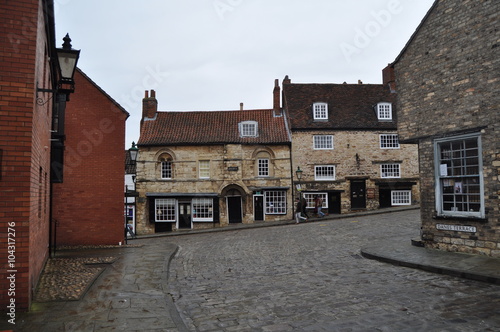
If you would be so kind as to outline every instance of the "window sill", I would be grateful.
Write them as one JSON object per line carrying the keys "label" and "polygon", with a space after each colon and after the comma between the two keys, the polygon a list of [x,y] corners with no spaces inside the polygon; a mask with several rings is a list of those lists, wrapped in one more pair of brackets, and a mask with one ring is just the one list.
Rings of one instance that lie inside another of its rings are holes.
{"label": "window sill", "polygon": [[433,219],[438,220],[453,220],[459,222],[468,222],[487,223],[488,219],[487,218],[473,217],[468,216],[446,215],[435,215],[434,214]]}

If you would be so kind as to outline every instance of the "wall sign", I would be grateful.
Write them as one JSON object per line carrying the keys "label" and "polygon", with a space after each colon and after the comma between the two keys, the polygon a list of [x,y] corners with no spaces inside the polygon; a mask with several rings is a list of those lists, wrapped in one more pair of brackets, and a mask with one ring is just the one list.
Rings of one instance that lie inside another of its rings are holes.
{"label": "wall sign", "polygon": [[451,231],[466,232],[475,233],[476,231],[476,227],[472,226],[454,225],[440,224],[436,224],[436,228],[439,230]]}

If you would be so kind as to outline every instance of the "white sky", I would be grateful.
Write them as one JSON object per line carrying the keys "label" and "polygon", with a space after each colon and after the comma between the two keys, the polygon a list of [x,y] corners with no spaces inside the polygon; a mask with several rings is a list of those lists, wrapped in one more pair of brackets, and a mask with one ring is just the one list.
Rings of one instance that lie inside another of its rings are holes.
{"label": "white sky", "polygon": [[78,66],[95,82],[131,114],[127,121],[126,148],[139,139],[139,124],[144,91],[154,89],[161,110],[236,110],[243,101],[245,109],[272,108],[274,79],[279,79],[280,84],[286,74],[295,83],[357,83],[358,79],[366,83],[382,84],[382,69],[395,59],[432,5],[433,0],[202,0],[55,0],[57,47],[61,47],[63,37],[69,32],[74,49],[82,49]]}

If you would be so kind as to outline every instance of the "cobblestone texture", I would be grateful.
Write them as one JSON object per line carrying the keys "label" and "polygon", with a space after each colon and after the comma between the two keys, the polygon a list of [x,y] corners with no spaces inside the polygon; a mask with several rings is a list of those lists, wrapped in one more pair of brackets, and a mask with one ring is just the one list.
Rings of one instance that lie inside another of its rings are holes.
{"label": "cobblestone texture", "polygon": [[374,242],[416,237],[419,229],[419,211],[402,212],[271,228],[194,235],[168,239],[180,247],[170,267],[169,288],[178,309],[191,331],[495,331],[500,327],[500,287],[493,285],[394,266],[362,258],[360,248]]}

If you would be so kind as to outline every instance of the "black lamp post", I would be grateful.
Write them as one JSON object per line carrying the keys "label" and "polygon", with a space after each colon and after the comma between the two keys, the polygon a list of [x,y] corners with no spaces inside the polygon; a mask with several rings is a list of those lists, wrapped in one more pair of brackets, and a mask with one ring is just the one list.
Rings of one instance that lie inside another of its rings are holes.
{"label": "black lamp post", "polygon": [[296,173],[296,175],[299,182],[301,180],[303,171],[299,168],[301,167],[298,167],[295,173]]}
{"label": "black lamp post", "polygon": [[138,155],[138,149],[135,143],[136,142],[132,142],[132,146],[128,149],[129,159],[129,165],[133,166],[133,171],[132,180],[134,184],[133,187],[133,191],[129,193],[128,186],[126,186],[125,191],[125,218],[124,223],[125,221],[124,230],[124,243],[127,244],[127,238],[129,231],[134,238],[134,234],[129,230],[127,221],[128,211],[128,197],[134,197],[134,221],[135,219],[135,197],[137,197],[137,193],[135,187],[136,175],[136,171],[135,167]]}

